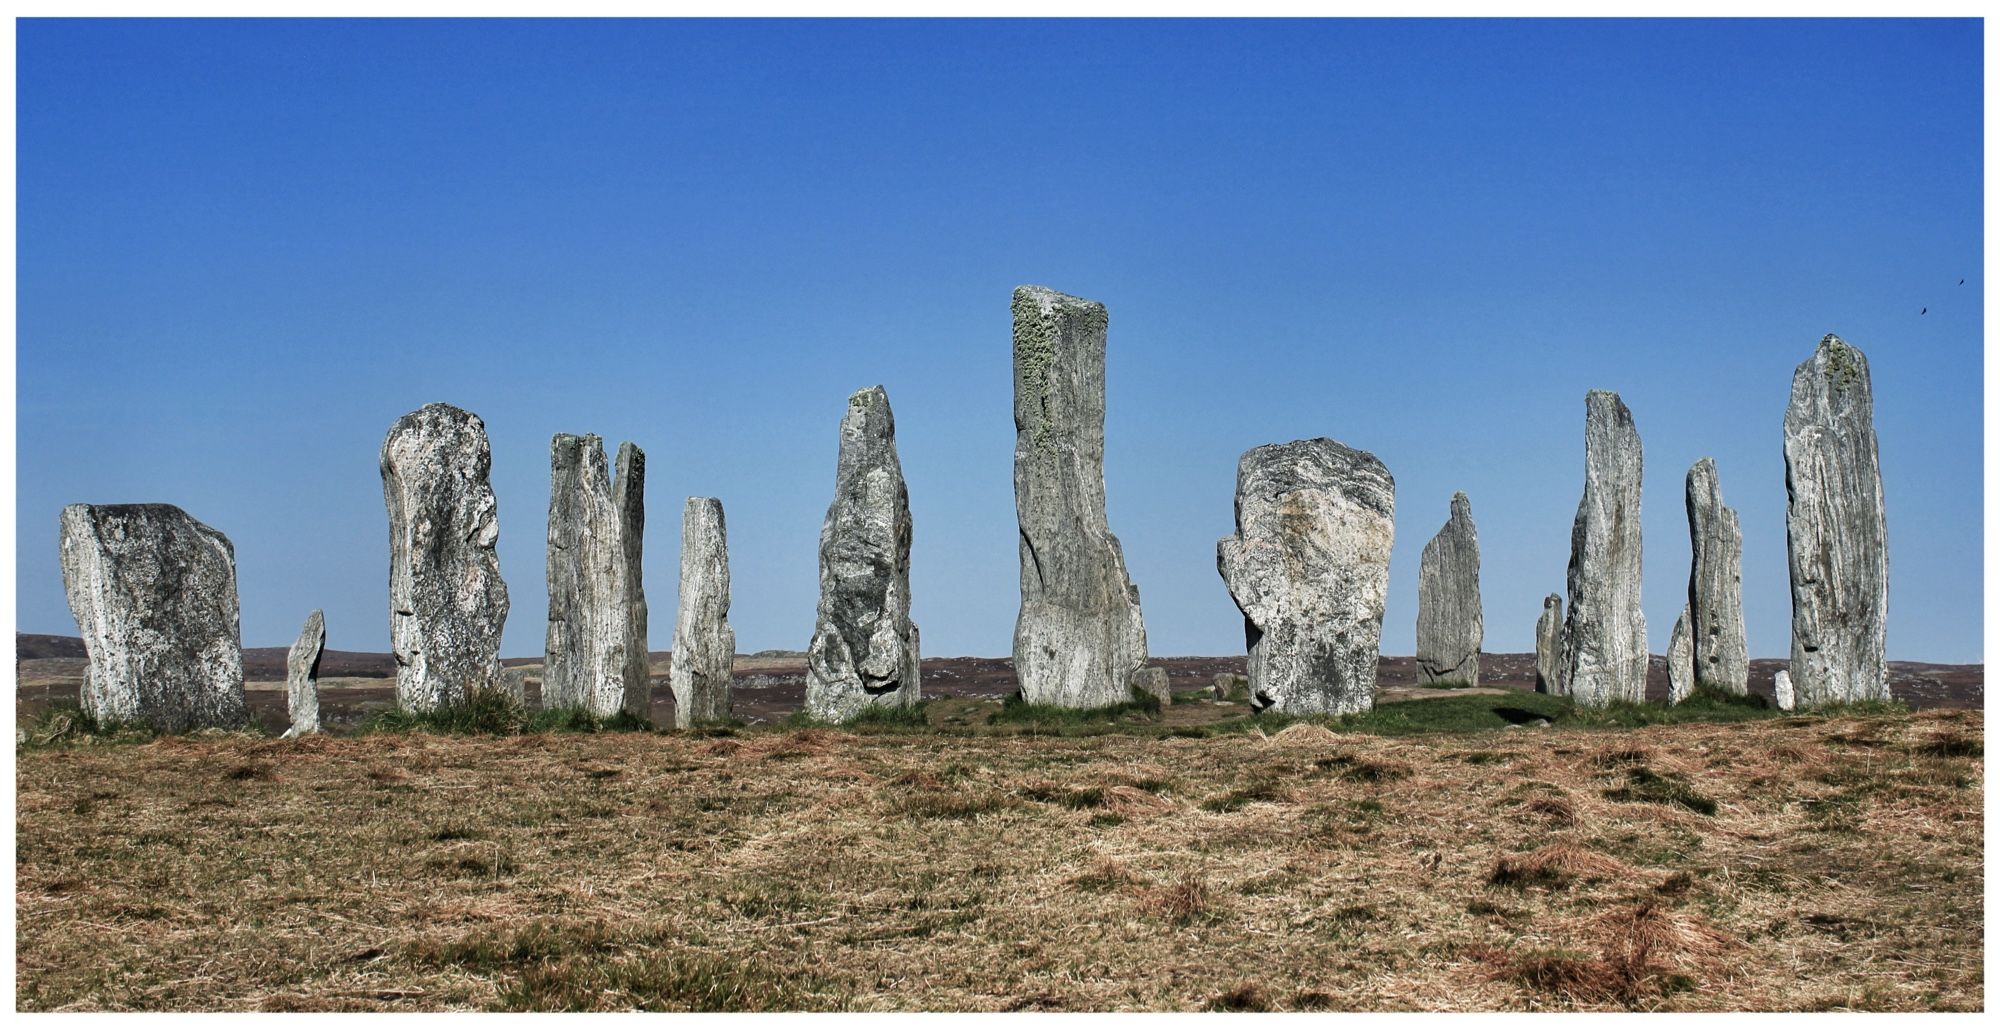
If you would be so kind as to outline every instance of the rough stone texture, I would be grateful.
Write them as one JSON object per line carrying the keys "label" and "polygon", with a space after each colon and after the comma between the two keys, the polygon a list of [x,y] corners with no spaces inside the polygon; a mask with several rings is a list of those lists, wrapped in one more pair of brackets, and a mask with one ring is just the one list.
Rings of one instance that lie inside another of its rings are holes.
{"label": "rough stone texture", "polygon": [[307,618],[299,635],[287,654],[287,694],[290,725],[284,736],[295,737],[320,731],[317,677],[326,637],[323,610],[314,610]]}
{"label": "rough stone texture", "polygon": [[1235,500],[1237,533],[1218,542],[1218,569],[1245,618],[1250,696],[1253,708],[1292,714],[1344,714],[1372,709],[1394,525],[1394,481],[1386,467],[1373,455],[1323,438],[1253,448],[1239,462]]}
{"label": "rough stone texture", "polygon": [[1108,529],[1103,468],[1104,451],[1106,311],[1103,305],[1035,286],[1022,286],[1013,295],[1014,416],[1017,433],[1014,476],[1020,537],[1021,603],[1012,652],[1023,698],[1029,702],[1083,708],[1108,706],[1128,700],[1130,675],[1146,663],[1147,649],[1138,589],[1129,580],[1119,541]]}
{"label": "rough stone texture", "polygon": [[1705,457],[1696,462],[1687,475],[1686,500],[1692,547],[1689,593],[1695,680],[1740,695],[1748,695],[1749,662],[1741,597],[1741,559],[1742,539],[1736,511],[1723,504],[1714,459]]}
{"label": "rough stone texture", "polygon": [[1862,352],[1831,334],[1824,337],[1813,356],[1796,368],[1784,424],[1789,565],[1793,610],[1790,666],[1799,703],[1809,706],[1839,701],[1889,700],[1885,654],[1885,629],[1888,601],[1886,530],[1869,367]]}
{"label": "rough stone texture", "polygon": [[1788,670],[1777,670],[1774,675],[1774,690],[1776,707],[1783,711],[1793,711],[1796,703],[1793,683]]}
{"label": "rough stone texture", "polygon": [[726,533],[722,504],[717,498],[689,497],[683,519],[678,615],[672,651],[671,686],[675,701],[675,724],[681,728],[728,719],[732,710],[731,681],[735,649],[735,635],[725,618],[731,605]]}
{"label": "rough stone texture", "polygon": [[543,708],[577,708],[601,719],[624,713],[645,719],[651,709],[647,659],[647,614],[642,573],[645,453],[628,441],[619,448],[615,486],[598,435],[555,434],[551,446],[551,493],[548,528],[547,576],[549,607],[543,675]]}
{"label": "rough stone texture", "polygon": [[1239,692],[1248,698],[1249,680],[1245,674],[1219,673],[1214,678],[1211,688],[1213,699],[1217,701],[1227,701]]}
{"label": "rough stone texture", "polygon": [[499,676],[499,648],[509,603],[497,556],[497,505],[489,481],[491,453],[483,422],[474,413],[435,402],[400,418],[391,428],[381,448],[380,463],[390,527],[391,644],[397,663],[397,696],[400,707],[420,712],[463,703],[474,694],[494,687]]}
{"label": "rough stone texture", "polygon": [[539,680],[539,670],[531,666],[512,666],[503,668],[500,678],[496,682],[496,688],[516,706],[525,708],[527,704],[527,682],[531,679]]}
{"label": "rough stone texture", "polygon": [[1449,520],[1424,548],[1420,561],[1416,645],[1418,683],[1455,683],[1477,686],[1480,651],[1483,639],[1483,619],[1479,583],[1479,547],[1468,498],[1462,491],[1453,495]]}
{"label": "rough stone texture", "polygon": [[1676,621],[1671,632],[1667,658],[1669,685],[1667,703],[1672,706],[1684,700],[1692,693],[1696,676],[1691,608],[1684,607]]}
{"label": "rough stone texture", "polygon": [[1593,390],[1586,399],[1586,474],[1584,491],[1574,523],[1568,577],[1569,605],[1563,643],[1563,680],[1567,693],[1581,706],[1602,707],[1615,700],[1642,701],[1649,657],[1645,619],[1641,606],[1641,547],[1640,494],[1643,469],[1642,447],[1629,411],[1614,392]]}
{"label": "rough stone texture", "polygon": [[1135,696],[1149,697],[1164,705],[1171,705],[1173,700],[1170,685],[1170,676],[1166,669],[1159,667],[1146,667],[1138,670],[1132,675],[1131,690]]}
{"label": "rough stone texture", "polygon": [[1542,613],[1536,626],[1536,691],[1546,694],[1557,695],[1565,694],[1561,677],[1563,616],[1561,595],[1552,593],[1544,598]]}
{"label": "rough stone texture", "polygon": [[876,386],[853,393],[841,425],[834,498],[824,518],[819,547],[820,592],[815,632],[809,646],[805,709],[812,719],[846,722],[870,706],[910,707],[920,699],[919,631],[910,618],[910,560],[912,524],[907,491],[895,445],[894,417],[884,388]]}
{"label": "rough stone texture", "polygon": [[79,697],[82,709],[102,725],[142,722],[166,732],[247,723],[239,629],[239,606],[232,545],[224,535],[169,504],[73,505],[64,508],[60,517],[60,563],[70,609],[78,624],[89,661]]}

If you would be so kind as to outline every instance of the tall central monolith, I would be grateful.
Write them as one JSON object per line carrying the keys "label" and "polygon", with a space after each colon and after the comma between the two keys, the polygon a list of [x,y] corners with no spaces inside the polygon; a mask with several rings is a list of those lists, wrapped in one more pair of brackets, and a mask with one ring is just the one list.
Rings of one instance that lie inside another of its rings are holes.
{"label": "tall central monolith", "polygon": [[541,701],[545,709],[575,708],[600,719],[624,713],[644,720],[650,711],[650,685],[647,650],[647,613],[642,577],[645,453],[628,441],[619,447],[616,480],[612,480],[600,436],[556,434],[551,443],[551,494],[548,527],[547,578],[549,609]]}
{"label": "tall central monolith", "polygon": [[1578,706],[1603,707],[1614,701],[1643,702],[1649,655],[1641,595],[1642,558],[1640,508],[1643,459],[1641,443],[1629,411],[1615,392],[1592,390],[1586,400],[1586,479],[1572,534],[1572,552],[1568,572],[1569,608],[1563,639],[1563,685]]}
{"label": "tall central monolith", "polygon": [[1453,494],[1450,519],[1426,545],[1420,559],[1416,648],[1418,683],[1477,686],[1479,676],[1479,658],[1483,640],[1483,616],[1480,596],[1478,540],[1467,496],[1461,492]]}
{"label": "tall central monolith", "polygon": [[1104,470],[1106,311],[1104,305],[1036,286],[1021,286],[1013,294],[1014,415],[1017,433],[1014,476],[1020,537],[1021,601],[1013,648],[1016,675],[1025,701],[1078,708],[1102,707],[1129,701],[1131,676],[1146,663],[1147,651],[1138,590],[1129,580],[1119,541],[1107,527]]}
{"label": "tall central monolith", "polygon": [[1706,456],[1692,465],[1686,480],[1686,500],[1692,547],[1689,589],[1689,608],[1694,682],[1708,684],[1738,695],[1748,695],[1749,664],[1741,592],[1742,538],[1736,511],[1723,504],[1715,462]]}
{"label": "tall central monolith", "polygon": [[679,587],[679,608],[673,645],[670,682],[675,701],[675,725],[682,728],[730,719],[733,705],[732,688],[735,636],[727,620],[730,603],[730,583],[725,518],[719,498],[689,497],[684,508]]}

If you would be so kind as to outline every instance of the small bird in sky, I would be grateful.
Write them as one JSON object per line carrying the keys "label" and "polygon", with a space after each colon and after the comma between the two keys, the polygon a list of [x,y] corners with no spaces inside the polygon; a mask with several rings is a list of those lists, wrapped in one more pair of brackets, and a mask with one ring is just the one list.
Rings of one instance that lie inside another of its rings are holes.
{"label": "small bird in sky", "polygon": [[1927,307],[1925,307],[1920,310],[1920,316],[1927,314]]}
{"label": "small bird in sky", "polygon": [[1958,281],[1958,285],[1963,285],[1966,280],[1962,278]]}

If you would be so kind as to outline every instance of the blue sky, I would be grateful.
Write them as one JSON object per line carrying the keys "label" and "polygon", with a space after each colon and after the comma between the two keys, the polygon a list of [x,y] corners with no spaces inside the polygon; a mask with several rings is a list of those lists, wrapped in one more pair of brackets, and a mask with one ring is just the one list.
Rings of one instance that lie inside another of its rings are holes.
{"label": "blue sky", "polygon": [[1253,445],[1324,435],[1378,454],[1396,477],[1398,519],[1383,650],[1412,652],[1417,555],[1466,490],[1480,534],[1487,651],[1529,651],[1542,595],[1561,591],[1581,479],[1584,392],[1619,390],[1645,442],[1645,599],[1654,650],[1662,651],[1687,585],[1686,468],[1711,454],[1745,531],[1744,596],[1753,655],[1789,650],[1781,422],[1792,370],[1830,330],[1865,350],[1873,368],[1890,537],[1890,657],[1971,662],[1981,657],[1982,48],[1976,21],[28,22],[18,29],[17,598],[21,631],[73,634],[56,559],[57,512],[68,502],[175,502],[235,541],[247,647],[288,644],[309,609],[324,607],[332,648],[387,650],[387,537],[376,452],[396,417],[434,399],[479,412],[492,435],[511,656],[542,650],[549,436],[591,431],[649,452],[651,646],[671,645],[682,498],[719,495],[728,513],[737,637],[743,650],[804,647],[813,630],[817,546],[848,392],[887,385],[915,516],[913,595],[927,655],[1008,653],[1017,606],[1008,299],[1015,284],[1040,283],[1109,305],[1107,472],[1110,517],[1140,588],[1153,654],[1240,654],[1242,622],[1214,568],[1215,540],[1230,532],[1235,460]]}

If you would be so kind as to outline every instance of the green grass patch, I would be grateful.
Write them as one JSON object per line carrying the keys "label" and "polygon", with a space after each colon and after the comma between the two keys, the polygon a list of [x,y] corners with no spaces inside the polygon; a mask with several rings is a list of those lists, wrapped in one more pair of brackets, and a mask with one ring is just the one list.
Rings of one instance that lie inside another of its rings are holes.
{"label": "green grass patch", "polygon": [[650,720],[622,711],[609,718],[599,717],[581,708],[558,708],[542,710],[526,720],[524,732],[531,733],[565,732],[578,733],[621,732],[650,732],[654,728]]}
{"label": "green grass patch", "polygon": [[358,731],[362,734],[423,732],[444,735],[511,735],[523,732],[530,719],[523,705],[509,695],[496,691],[477,692],[462,703],[448,704],[424,713],[393,706],[366,719]]}
{"label": "green grass patch", "polygon": [[161,735],[149,724],[139,721],[102,725],[75,701],[60,701],[45,711],[20,723],[16,750],[50,747],[62,747],[86,744],[112,744],[145,743]]}
{"label": "green grass patch", "polygon": [[1028,735],[1083,736],[1105,733],[1137,723],[1150,723],[1158,717],[1162,706],[1156,698],[1134,696],[1130,701],[1106,707],[1083,709],[1029,703],[1017,695],[1007,699],[1000,708],[989,717],[989,726],[1015,726],[1020,733]]}

